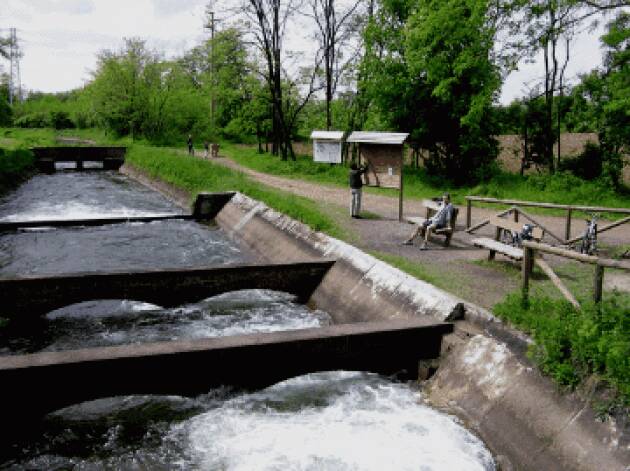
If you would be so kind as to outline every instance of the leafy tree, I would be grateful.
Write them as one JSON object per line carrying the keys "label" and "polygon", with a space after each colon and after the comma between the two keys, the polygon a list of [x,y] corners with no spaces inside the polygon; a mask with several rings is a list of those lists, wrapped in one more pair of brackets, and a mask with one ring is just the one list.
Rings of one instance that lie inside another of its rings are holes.
{"label": "leafy tree", "polygon": [[99,55],[97,69],[92,87],[95,110],[103,123],[119,135],[131,134],[133,136],[141,131],[142,120],[146,117],[149,98],[149,83],[154,75],[148,71],[159,62],[157,56],[146,49],[145,42],[136,38],[125,40],[125,46],[120,52],[104,51]]}
{"label": "leafy tree", "polygon": [[13,121],[13,110],[9,103],[9,96],[8,77],[5,73],[0,76],[0,126],[10,126]]}
{"label": "leafy tree", "polygon": [[605,72],[603,77],[604,92],[601,96],[603,103],[602,107],[603,113],[602,125],[599,132],[601,146],[604,152],[604,174],[609,177],[615,186],[620,186],[620,178],[623,167],[623,154],[630,150],[630,13],[622,12],[609,25],[608,33],[601,39],[608,49],[605,58]]}
{"label": "leafy tree", "polygon": [[[185,55],[181,62],[189,74],[193,84],[198,90],[201,97],[207,105],[207,109],[211,116],[212,134],[217,134],[216,130],[226,128],[230,123],[239,118],[240,112],[250,94],[248,89],[252,72],[252,65],[249,59],[249,54],[241,31],[235,28],[229,28],[217,32],[214,37],[195,48]],[[234,123],[229,127],[234,129]]]}
{"label": "leafy tree", "polygon": [[406,35],[406,54],[410,75],[418,85],[417,93],[426,108],[417,110],[425,122],[420,138],[423,146],[429,150],[431,156],[426,167],[433,173],[447,177],[460,184],[479,178],[497,156],[496,129],[492,116],[491,106],[500,84],[497,68],[491,59],[495,31],[488,18],[489,6],[487,0],[422,0],[409,20]]}

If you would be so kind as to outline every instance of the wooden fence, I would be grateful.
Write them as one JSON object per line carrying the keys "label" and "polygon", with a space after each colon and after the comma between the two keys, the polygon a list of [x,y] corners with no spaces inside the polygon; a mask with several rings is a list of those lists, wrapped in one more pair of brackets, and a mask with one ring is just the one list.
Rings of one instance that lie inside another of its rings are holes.
{"label": "wooden fence", "polygon": [[594,256],[582,254],[561,248],[539,243],[528,241],[523,242],[524,256],[522,262],[522,295],[525,302],[529,299],[529,280],[533,264],[536,263],[551,280],[556,287],[560,290],[566,299],[579,309],[579,304],[566,287],[549,266],[542,258],[536,258],[536,252],[543,253],[564,257],[584,263],[595,265],[595,269],[593,283],[593,300],[597,303],[601,302],[603,291],[604,268],[615,268],[630,271],[630,261],[621,261],[609,259],[605,259]]}
{"label": "wooden fence", "polygon": [[[607,225],[598,228],[597,233],[601,233],[630,222],[630,208],[613,208],[592,206],[570,205],[503,199],[490,198],[473,196],[466,196],[467,204],[466,231],[470,233],[490,223],[489,219],[485,220],[478,224],[472,227],[472,206],[474,202],[505,205],[510,206],[510,208],[499,214],[504,215],[510,213],[514,214],[514,219],[517,223],[520,215],[545,230],[545,233],[549,235],[564,245],[570,245],[580,240],[582,235],[571,238],[572,213],[577,211],[589,213],[609,213],[626,215],[625,217]],[[523,207],[532,207],[550,209],[562,210],[566,211],[565,233],[563,238],[541,224],[529,214],[521,209]]]}

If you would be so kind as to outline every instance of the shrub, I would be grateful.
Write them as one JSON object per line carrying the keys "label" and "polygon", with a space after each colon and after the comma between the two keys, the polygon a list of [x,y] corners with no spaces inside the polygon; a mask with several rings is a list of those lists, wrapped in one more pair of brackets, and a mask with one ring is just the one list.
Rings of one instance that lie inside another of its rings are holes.
{"label": "shrub", "polygon": [[53,128],[60,130],[61,129],[68,129],[75,128],[74,122],[70,118],[69,114],[64,111],[50,111],[50,122]]}
{"label": "shrub", "polygon": [[5,191],[21,181],[31,173],[34,169],[34,154],[29,150],[24,149],[8,150],[0,148],[0,192]]}
{"label": "shrub", "polygon": [[583,151],[578,157],[561,161],[559,170],[564,171],[568,171],[581,178],[587,180],[594,180],[600,177],[602,173],[603,163],[603,154],[599,145],[589,142],[588,142]]}
{"label": "shrub", "polygon": [[530,350],[530,355],[539,365],[542,371],[551,376],[561,384],[573,387],[591,375],[598,375],[617,390],[622,401],[626,406],[630,406],[630,315],[630,297],[614,294],[599,305],[585,303],[580,310],[576,310],[572,305],[565,301],[552,300],[548,298],[532,298],[528,307],[523,307],[520,295],[514,294],[493,308],[496,314],[531,333],[535,343]]}
{"label": "shrub", "polygon": [[50,114],[45,112],[34,112],[29,114],[24,115],[18,118],[14,122],[15,126],[25,128],[43,128],[51,126],[50,118]]}

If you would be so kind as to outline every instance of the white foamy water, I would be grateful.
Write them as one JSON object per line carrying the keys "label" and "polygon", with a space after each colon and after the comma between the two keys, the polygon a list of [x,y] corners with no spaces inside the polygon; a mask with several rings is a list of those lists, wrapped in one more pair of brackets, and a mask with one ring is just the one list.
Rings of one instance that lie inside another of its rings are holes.
{"label": "white foamy water", "polygon": [[10,222],[15,221],[86,219],[114,217],[158,216],[172,214],[181,214],[182,210],[161,195],[116,172],[106,171],[95,172],[86,170],[85,172],[58,172],[52,175],[38,174],[12,192],[0,198],[0,221]]}
{"label": "white foamy water", "polygon": [[223,294],[177,308],[167,309],[147,303],[125,300],[121,301],[109,300],[83,302],[62,308],[48,313],[37,331],[32,328],[4,339],[0,335],[0,353],[27,353],[39,351],[60,351],[82,348],[141,343],[206,338],[313,328],[332,324],[331,316],[322,311],[314,310],[295,302],[295,296],[286,293],[264,290],[243,290]]}
{"label": "white foamy water", "polygon": [[173,212],[168,212],[148,211],[143,209],[139,210],[125,207],[101,207],[97,203],[91,204],[74,201],[59,203],[54,203],[43,201],[33,205],[26,211],[7,215],[0,218],[0,222],[31,221],[68,220],[79,220],[105,218],[111,218],[152,217],[173,215]]}
{"label": "white foamy water", "polygon": [[240,396],[229,400],[219,407],[197,416],[175,427],[169,439],[183,443],[188,456],[181,469],[226,470],[359,470],[486,471],[495,469],[493,458],[481,441],[461,426],[456,419],[425,405],[419,392],[404,384],[393,383],[376,375],[348,372],[334,372],[308,375],[283,382],[257,393]]}

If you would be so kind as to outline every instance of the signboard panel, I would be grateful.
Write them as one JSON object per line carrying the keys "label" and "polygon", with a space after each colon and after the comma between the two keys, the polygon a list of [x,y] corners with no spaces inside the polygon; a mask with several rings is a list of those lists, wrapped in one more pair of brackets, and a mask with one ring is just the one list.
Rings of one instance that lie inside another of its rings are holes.
{"label": "signboard panel", "polygon": [[369,167],[365,175],[366,185],[378,187],[401,189],[401,177],[402,155],[400,146],[369,144],[360,144],[360,152],[363,164],[368,163]]}
{"label": "signboard panel", "polygon": [[332,163],[342,163],[341,156],[341,142],[321,141],[315,140],[313,146],[314,144],[313,154],[315,162]]}

